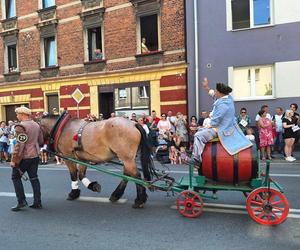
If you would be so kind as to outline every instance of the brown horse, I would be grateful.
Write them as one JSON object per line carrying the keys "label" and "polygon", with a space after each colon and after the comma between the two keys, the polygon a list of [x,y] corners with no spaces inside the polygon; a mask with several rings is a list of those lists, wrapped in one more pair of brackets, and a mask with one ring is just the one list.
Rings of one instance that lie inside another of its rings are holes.
{"label": "brown horse", "polygon": [[[141,155],[141,162],[144,179],[150,181],[155,172],[151,155],[151,149],[148,144],[146,133],[141,126],[121,117],[117,117],[106,120],[93,122],[87,122],[81,119],[73,118],[67,121],[56,141],[55,151],[60,154],[67,157],[74,158],[87,162],[93,162],[98,163],[110,161],[117,156],[123,162],[124,166],[123,171],[125,175],[133,177],[140,178],[141,176],[139,172],[135,161],[137,153],[140,147]],[[100,192],[101,186],[96,182],[90,182],[86,177],[86,166],[80,166],[78,175],[78,170],[76,164],[66,160],[66,164],[70,172],[72,183],[72,189],[67,198],[71,200],[78,198],[80,194],[78,187],[78,178],[87,187],[93,191]],[[58,117],[47,116],[40,119],[40,126],[43,132],[45,140],[49,140],[50,133]],[[147,199],[146,188],[136,183],[137,195],[133,208],[142,208]],[[122,180],[110,197],[110,201],[114,202],[120,199],[123,194],[127,184],[127,180]],[[78,134],[79,130],[82,130],[81,137],[82,150],[76,150],[78,143],[75,138]]]}

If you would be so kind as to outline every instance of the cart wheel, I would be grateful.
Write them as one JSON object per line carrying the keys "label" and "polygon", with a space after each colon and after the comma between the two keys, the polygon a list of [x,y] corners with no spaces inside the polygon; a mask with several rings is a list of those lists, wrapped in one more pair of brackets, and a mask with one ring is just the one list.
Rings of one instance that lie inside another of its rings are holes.
{"label": "cart wheel", "polygon": [[186,190],[188,191],[184,191],[179,194],[176,201],[176,205],[178,210],[182,215],[186,217],[193,218],[197,217],[202,214],[203,208],[203,202],[202,198],[195,192]]}
{"label": "cart wheel", "polygon": [[250,193],[247,199],[247,209],[249,214],[251,218],[260,224],[265,225],[276,225],[280,224],[287,218],[289,211],[289,205],[287,200],[284,195],[280,192],[274,189],[265,187],[261,187],[256,189]]}

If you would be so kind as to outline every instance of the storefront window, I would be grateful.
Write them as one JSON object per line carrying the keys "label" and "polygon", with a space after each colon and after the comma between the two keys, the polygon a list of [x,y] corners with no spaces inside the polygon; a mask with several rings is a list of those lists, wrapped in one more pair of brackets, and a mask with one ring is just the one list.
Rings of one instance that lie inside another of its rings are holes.
{"label": "storefront window", "polygon": [[115,88],[114,92],[115,100],[115,111],[117,115],[118,116],[122,116],[126,114],[130,117],[131,113],[136,113],[138,116],[144,113],[149,116],[150,102],[150,90],[149,85],[140,85],[142,86],[137,86],[124,88],[124,87]]}

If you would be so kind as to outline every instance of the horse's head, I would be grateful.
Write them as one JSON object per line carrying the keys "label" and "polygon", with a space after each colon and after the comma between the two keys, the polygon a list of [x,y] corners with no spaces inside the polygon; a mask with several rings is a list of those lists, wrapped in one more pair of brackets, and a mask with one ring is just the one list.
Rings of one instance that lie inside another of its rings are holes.
{"label": "horse's head", "polygon": [[39,120],[39,124],[41,129],[43,133],[44,141],[49,141],[50,134],[51,130],[53,127],[55,123],[58,118],[58,116],[56,115],[46,115],[48,116],[44,116]]}

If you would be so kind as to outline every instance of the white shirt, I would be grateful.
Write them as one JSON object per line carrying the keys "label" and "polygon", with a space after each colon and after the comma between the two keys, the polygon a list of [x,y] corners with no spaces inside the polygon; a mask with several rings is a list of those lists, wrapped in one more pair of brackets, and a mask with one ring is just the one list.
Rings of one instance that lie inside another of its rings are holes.
{"label": "white shirt", "polygon": [[149,133],[149,129],[147,125],[145,124],[144,123],[143,128],[148,136]]}
{"label": "white shirt", "polygon": [[[267,112],[266,118],[268,118],[271,122],[272,118],[271,115],[268,113]],[[260,117],[261,118],[259,114],[257,114],[255,120],[256,122],[259,121]]]}
{"label": "white shirt", "polygon": [[210,124],[211,118],[205,118],[203,122],[203,127],[208,127]]}

